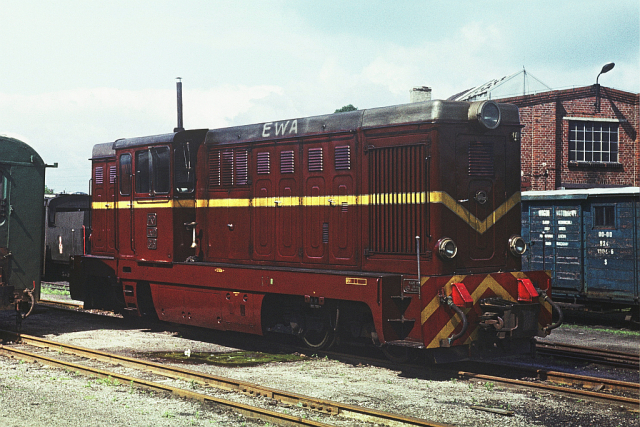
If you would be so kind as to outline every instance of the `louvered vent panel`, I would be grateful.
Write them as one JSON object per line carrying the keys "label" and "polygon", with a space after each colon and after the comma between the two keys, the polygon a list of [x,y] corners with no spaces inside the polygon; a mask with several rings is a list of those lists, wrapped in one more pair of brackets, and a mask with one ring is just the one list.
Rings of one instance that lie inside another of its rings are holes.
{"label": "louvered vent panel", "polygon": [[248,154],[247,150],[237,150],[235,153],[235,169],[236,173],[235,178],[235,185],[244,185],[248,184]]}
{"label": "louvered vent panel", "polygon": [[350,170],[351,166],[350,150],[350,146],[340,146],[335,148],[335,170]]}
{"label": "louvered vent panel", "polygon": [[322,148],[312,148],[314,149],[309,149],[308,154],[309,158],[308,162],[308,166],[309,172],[323,172],[323,152]]}
{"label": "louvered vent panel", "polygon": [[416,236],[421,236],[421,252],[426,251],[427,208],[426,201],[426,184],[427,178],[425,161],[426,153],[426,145],[415,145],[396,147],[373,148],[368,151],[369,171],[369,252],[374,253],[399,254],[416,254]]}
{"label": "louvered vent panel", "polygon": [[116,166],[110,166],[109,169],[109,180],[110,184],[111,184],[115,183],[116,177]]}
{"label": "louvered vent panel", "polygon": [[295,169],[294,168],[294,151],[282,151],[280,154],[280,174],[294,173]]}
{"label": "louvered vent panel", "polygon": [[494,177],[494,165],[493,144],[485,142],[474,141],[469,143],[469,162],[468,171],[470,176],[489,177]]}
{"label": "louvered vent panel", "polygon": [[270,153],[268,152],[260,152],[262,153],[257,153],[257,173],[260,174],[269,174],[270,172]]}
{"label": "louvered vent panel", "polygon": [[219,150],[209,150],[209,176],[208,183],[210,188],[217,187],[221,185],[220,162],[221,158]]}
{"label": "louvered vent panel", "polygon": [[221,154],[221,181],[223,186],[229,186],[233,185],[234,181],[233,155],[233,151],[223,151]]}
{"label": "louvered vent panel", "polygon": [[95,181],[97,185],[102,185],[104,182],[104,178],[103,167],[96,167],[95,172]]}
{"label": "louvered vent panel", "polygon": [[322,226],[322,243],[328,243],[329,241],[329,223],[325,222],[324,222]]}

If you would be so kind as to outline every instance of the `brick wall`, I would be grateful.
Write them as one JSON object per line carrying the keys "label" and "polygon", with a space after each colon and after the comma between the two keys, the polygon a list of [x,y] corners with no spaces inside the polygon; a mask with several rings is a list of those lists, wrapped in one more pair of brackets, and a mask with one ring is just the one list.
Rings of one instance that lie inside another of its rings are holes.
{"label": "brick wall", "polygon": [[[496,100],[500,102],[512,103],[520,107],[520,119],[523,126],[521,144],[522,190],[553,190],[561,187],[570,188],[624,186],[640,186],[640,155],[638,145],[639,111],[639,95],[600,86],[600,107],[598,112],[595,105],[597,89],[594,85],[585,87]],[[619,120],[619,167],[606,167],[601,164],[569,163],[568,152],[569,122],[567,117],[614,119]]]}

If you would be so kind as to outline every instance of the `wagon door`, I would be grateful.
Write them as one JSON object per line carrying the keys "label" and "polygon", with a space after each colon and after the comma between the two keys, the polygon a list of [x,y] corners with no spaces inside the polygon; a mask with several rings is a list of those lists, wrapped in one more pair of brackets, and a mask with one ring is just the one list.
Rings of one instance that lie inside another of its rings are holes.
{"label": "wagon door", "polygon": [[274,147],[261,147],[253,150],[253,156],[254,162],[252,170],[255,171],[253,189],[253,258],[257,260],[274,260],[274,237],[273,228],[275,212],[274,167],[274,156],[275,151]]}
{"label": "wagon door", "polygon": [[[115,203],[116,207],[115,216],[115,244],[120,256],[132,256],[135,252],[135,244],[133,238],[134,211],[132,182],[133,178],[132,169],[133,161],[131,152],[123,152],[118,154],[117,167],[117,188],[115,191]],[[95,229],[97,226],[93,218],[92,225]]]}
{"label": "wagon door", "polygon": [[329,143],[326,139],[316,141],[306,141],[304,145],[303,186],[304,184],[303,221],[304,261],[314,263],[326,263],[330,260],[328,246],[329,240],[329,218],[330,210],[329,203],[333,204],[328,187],[330,188],[331,178],[327,166],[325,165]]}
{"label": "wagon door", "polygon": [[285,144],[276,147],[276,155],[278,166],[275,175],[277,186],[277,194],[274,201],[275,211],[276,231],[275,240],[276,246],[275,257],[277,261],[287,261],[294,262],[299,261],[301,256],[300,219],[300,191],[299,187],[301,167],[299,144],[295,143]]}
{"label": "wagon door", "polygon": [[328,166],[331,174],[332,198],[333,203],[330,203],[330,221],[329,226],[330,264],[356,265],[355,246],[357,232],[355,190],[355,181],[354,176],[355,170],[352,155],[355,151],[355,138],[350,135],[347,137],[339,138],[332,140],[332,146],[329,152],[330,156]]}
{"label": "wagon door", "polygon": [[[116,166],[115,159],[112,158],[107,160],[94,161],[93,165],[92,204],[92,223],[93,231],[91,235],[92,249],[92,253],[97,254],[113,254],[115,250],[115,235],[114,226],[116,215],[115,184],[116,186]],[[56,245],[55,241],[49,244]]]}
{"label": "wagon door", "polygon": [[249,156],[249,150],[245,147],[235,148],[212,145],[208,151],[209,173],[208,181],[209,199],[209,205],[207,219],[208,257],[219,260],[236,259],[248,259],[250,255],[250,246],[251,226],[249,206],[251,190],[248,172]]}
{"label": "wagon door", "polygon": [[456,140],[455,178],[456,182],[456,194],[452,194],[458,207],[458,215],[465,224],[457,229],[458,255],[456,259],[458,267],[472,266],[477,267],[498,267],[506,264],[506,253],[496,253],[495,249],[498,241],[507,241],[509,236],[504,235],[504,227],[500,227],[499,221],[509,209],[505,187],[507,161],[519,162],[519,159],[505,159],[505,138],[497,136],[459,135]]}

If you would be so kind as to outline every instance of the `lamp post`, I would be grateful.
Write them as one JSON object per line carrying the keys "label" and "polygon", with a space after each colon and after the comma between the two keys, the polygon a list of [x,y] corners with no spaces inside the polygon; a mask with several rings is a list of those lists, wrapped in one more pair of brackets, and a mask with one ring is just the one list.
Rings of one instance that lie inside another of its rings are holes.
{"label": "lamp post", "polygon": [[615,64],[615,63],[611,62],[604,64],[600,72],[597,77],[595,86],[596,94],[595,107],[597,112],[600,112],[600,86],[598,82],[600,75],[608,72],[614,68]]}

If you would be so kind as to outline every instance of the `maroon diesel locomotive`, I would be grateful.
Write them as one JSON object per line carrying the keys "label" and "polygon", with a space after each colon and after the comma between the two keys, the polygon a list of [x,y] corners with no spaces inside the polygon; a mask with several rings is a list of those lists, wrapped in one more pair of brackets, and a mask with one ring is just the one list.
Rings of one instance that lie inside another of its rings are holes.
{"label": "maroon diesel locomotive", "polygon": [[326,348],[338,339],[373,343],[391,351],[423,347],[434,360],[451,360],[491,351],[512,352],[529,351],[532,337],[550,333],[555,306],[549,298],[551,281],[546,271],[521,272],[521,258],[527,247],[520,234],[520,125],[517,107],[492,101],[474,102],[432,101],[212,130],[181,130],[162,135],[124,139],[93,147],[91,254],[74,258],[70,283],[72,298],[83,300],[87,306],[118,309],[135,316],[150,314],[164,321],[261,335],[270,332],[294,334],[312,348]]}

